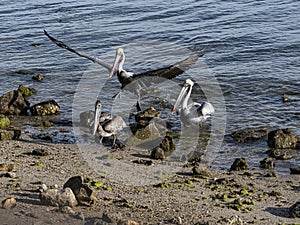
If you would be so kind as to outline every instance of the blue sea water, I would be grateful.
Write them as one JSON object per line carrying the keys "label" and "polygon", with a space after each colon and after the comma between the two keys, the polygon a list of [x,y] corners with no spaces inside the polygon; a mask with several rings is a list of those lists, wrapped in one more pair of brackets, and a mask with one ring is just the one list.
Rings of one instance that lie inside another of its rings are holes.
{"label": "blue sea water", "polygon": [[[142,1],[138,0],[128,1],[63,1],[52,0],[24,1],[5,1],[0,2],[0,40],[1,44],[0,65],[0,94],[16,89],[20,83],[35,88],[39,91],[29,99],[31,104],[50,99],[55,99],[61,107],[61,118],[72,120],[72,105],[80,83],[87,71],[98,76],[107,76],[106,70],[94,68],[92,63],[54,45],[43,33],[43,29],[73,47],[92,56],[96,56],[110,64],[113,62],[114,52],[117,47],[124,47],[126,54],[126,69],[141,72],[151,68],[155,69],[184,59],[189,53],[185,50],[203,46],[205,54],[201,60],[206,67],[196,68],[176,78],[174,82],[181,84],[189,77],[203,78],[203,82],[199,83],[200,89],[196,87],[191,97],[199,103],[203,100],[206,87],[220,87],[222,95],[210,93],[212,99],[224,99],[225,108],[217,108],[216,115],[223,119],[226,135],[237,129],[252,127],[266,126],[271,129],[290,128],[299,136],[300,132],[300,101],[290,102],[282,102],[283,93],[288,93],[290,98],[300,100],[300,20],[299,15],[300,1],[233,1],[189,0],[184,2],[178,1]],[[226,136],[212,165],[219,168],[227,168],[235,157],[247,157],[253,166],[257,166],[268,149],[265,141],[242,145],[235,143]],[[115,76],[101,95],[107,102],[118,91],[119,85]],[[300,153],[295,151],[293,160],[278,163],[278,170],[287,171],[290,166],[299,166]],[[41,83],[31,80],[32,74],[18,74],[18,70],[27,70],[42,74],[46,77]],[[206,83],[212,82],[211,78],[218,83],[210,86]]]}

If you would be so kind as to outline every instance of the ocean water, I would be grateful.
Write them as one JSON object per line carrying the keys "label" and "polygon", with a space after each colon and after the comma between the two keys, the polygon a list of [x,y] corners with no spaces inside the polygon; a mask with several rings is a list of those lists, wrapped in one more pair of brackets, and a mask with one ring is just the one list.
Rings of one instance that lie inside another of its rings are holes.
{"label": "ocean water", "polygon": [[[235,143],[229,136],[232,131],[244,128],[265,126],[270,129],[291,128],[299,137],[300,133],[300,101],[282,102],[283,93],[294,100],[300,100],[300,34],[299,1],[205,1],[189,0],[184,2],[176,1],[154,1],[148,2],[136,0],[130,1],[67,1],[62,2],[54,0],[22,1],[4,1],[0,2],[0,38],[1,44],[0,67],[0,94],[16,89],[20,84],[36,88],[38,92],[28,99],[32,105],[44,100],[55,99],[61,107],[61,118],[71,120],[81,111],[92,110],[95,99],[100,97],[105,103],[105,109],[119,105],[124,108],[129,100],[124,93],[118,103],[111,106],[112,96],[118,93],[120,85],[115,77],[108,80],[107,70],[54,45],[43,33],[44,28],[52,35],[84,53],[95,56],[112,65],[117,47],[124,47],[126,55],[125,69],[140,72],[169,65],[187,57],[192,49],[204,47],[204,55],[193,68],[160,88],[160,95],[151,94],[144,102],[144,106],[155,106],[155,100],[161,106],[164,101],[170,108],[186,78],[191,78],[197,83],[192,94],[193,100],[197,102],[208,100],[216,105],[216,115],[209,122],[214,126],[205,133],[215,138],[212,142],[211,166],[226,170],[236,157],[246,157],[252,166],[257,168],[261,159],[267,156],[268,147],[265,140],[244,144]],[[278,172],[287,173],[290,166],[300,166],[300,153],[295,151],[293,159],[286,161],[278,161],[276,165]],[[39,73],[43,74],[45,78],[42,82],[34,82],[31,77]],[[30,70],[35,74],[18,74],[19,70]],[[168,114],[166,109],[164,118],[177,119]]]}

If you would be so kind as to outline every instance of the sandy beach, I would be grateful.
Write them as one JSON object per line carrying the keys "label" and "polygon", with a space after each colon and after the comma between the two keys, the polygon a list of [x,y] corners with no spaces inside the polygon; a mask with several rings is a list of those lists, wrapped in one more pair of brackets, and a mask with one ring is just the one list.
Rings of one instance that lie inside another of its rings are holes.
{"label": "sandy beach", "polygon": [[[299,218],[290,218],[289,208],[300,199],[300,175],[290,175],[271,177],[264,176],[270,171],[255,172],[251,168],[246,171],[230,172],[207,169],[198,177],[193,176],[191,167],[182,168],[176,175],[170,176],[163,181],[155,184],[136,186],[110,180],[103,174],[97,174],[89,164],[83,158],[77,144],[56,144],[48,141],[32,139],[27,134],[22,134],[21,139],[17,140],[2,141],[0,149],[2,163],[13,164],[13,169],[9,172],[2,170],[0,181],[1,190],[0,194],[1,200],[11,197],[16,198],[16,205],[12,208],[0,209],[1,224],[151,224],[299,224]],[[62,189],[64,184],[69,178],[79,175],[86,179],[101,182],[101,185],[88,184],[94,192],[97,199],[91,206],[75,206],[71,213],[63,213],[58,207],[42,204],[39,197],[39,189],[43,183],[49,188]],[[128,160],[128,164],[135,166],[131,159],[125,156],[139,149],[129,149],[125,151],[115,151],[114,155],[123,154],[116,160]],[[44,156],[36,156],[31,153],[37,149],[43,149],[48,153]]]}

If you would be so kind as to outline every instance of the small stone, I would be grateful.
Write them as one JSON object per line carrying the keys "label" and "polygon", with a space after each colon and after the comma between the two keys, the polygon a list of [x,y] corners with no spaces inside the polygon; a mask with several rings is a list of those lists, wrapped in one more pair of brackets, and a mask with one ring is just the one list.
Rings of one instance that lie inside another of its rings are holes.
{"label": "small stone", "polygon": [[105,222],[110,223],[117,224],[117,222],[121,220],[122,216],[123,215],[119,212],[115,213],[108,213],[104,212],[101,219]]}
{"label": "small stone", "polygon": [[260,168],[267,169],[271,169],[275,167],[275,160],[272,158],[266,158],[261,161],[260,162]]}
{"label": "small stone", "polygon": [[78,203],[76,199],[74,194],[70,188],[65,188],[61,190],[53,189],[49,189],[46,191],[41,193],[40,195],[40,199],[42,203],[46,205],[57,206],[68,206],[73,207],[77,205]]}
{"label": "small stone", "polygon": [[12,197],[8,198],[7,198],[2,201],[2,208],[6,209],[10,208],[14,208],[16,205],[16,199]]}
{"label": "small stone", "polygon": [[154,148],[151,153],[150,158],[155,159],[164,160],[166,158],[164,152],[164,150],[158,146],[159,147]]}
{"label": "small stone", "polygon": [[48,190],[48,186],[47,188],[46,184],[42,184],[39,189],[40,192],[44,192]]}
{"label": "small stone", "polygon": [[300,201],[297,202],[289,208],[289,213],[292,218],[300,218]]}
{"label": "small stone", "polygon": [[59,208],[59,211],[64,214],[66,214],[75,215],[75,211],[69,206],[63,206]]}
{"label": "small stone", "polygon": [[131,220],[124,220],[120,221],[116,224],[119,225],[138,225],[140,224],[136,222]]}
{"label": "small stone", "polygon": [[293,174],[300,174],[300,167],[296,167],[294,168],[290,168],[290,173]]}
{"label": "small stone", "polygon": [[249,168],[247,160],[244,158],[236,158],[234,162],[231,166],[230,171],[235,171],[248,170]]}
{"label": "small stone", "polygon": [[268,133],[268,143],[269,147],[274,148],[281,149],[285,149],[289,148],[292,149],[296,148],[297,142],[298,141],[297,138],[294,133],[291,129],[287,128],[288,129],[280,129],[272,131]]}
{"label": "small stone", "polygon": [[204,177],[202,178],[207,177],[211,176],[210,175],[209,171],[207,170],[209,169],[203,168],[199,168],[198,166],[194,166],[192,170],[193,174],[193,176],[200,177]]}
{"label": "small stone", "polygon": [[48,156],[49,154],[49,152],[45,149],[34,149],[31,154],[37,156]]}
{"label": "small stone", "polygon": [[175,151],[176,147],[175,143],[173,138],[167,134],[166,135],[162,141],[159,146],[155,147],[152,151],[150,157],[154,159],[158,159],[162,160],[166,158],[172,154]]}
{"label": "small stone", "polygon": [[91,206],[96,200],[95,194],[92,189],[90,189],[87,185],[83,183],[83,180],[81,176],[73,176],[75,177],[71,177],[64,185],[64,189],[65,188],[69,187],[74,193],[78,202],[80,205]]}
{"label": "small stone", "polygon": [[4,171],[9,172],[13,170],[14,170],[15,165],[12,163],[0,163],[0,171]]}
{"label": "small stone", "polygon": [[44,78],[45,77],[41,74],[36,74],[38,75],[32,76],[32,79],[38,81],[42,81]]}

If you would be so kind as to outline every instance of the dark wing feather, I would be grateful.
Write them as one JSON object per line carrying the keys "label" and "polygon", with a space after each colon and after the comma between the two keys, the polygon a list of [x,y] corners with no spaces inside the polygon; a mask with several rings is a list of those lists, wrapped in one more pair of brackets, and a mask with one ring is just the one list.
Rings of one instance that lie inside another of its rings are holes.
{"label": "dark wing feather", "polygon": [[53,37],[45,30],[44,29],[44,34],[54,43],[58,46],[76,54],[81,57],[83,57],[92,61],[104,67],[110,71],[111,71],[111,67],[107,64],[104,62],[103,62],[97,58],[92,56],[89,56],[74,49],[70,47],[61,41],[58,40]]}
{"label": "dark wing feather", "polygon": [[185,59],[177,63],[170,66],[150,71],[144,72],[145,73],[134,74],[133,76],[126,79],[123,84],[122,87],[123,88],[128,84],[134,81],[141,79],[141,82],[142,80],[144,86],[149,86],[152,84],[156,83],[160,83],[166,80],[167,79],[172,79],[188,70],[203,54],[198,53],[192,55]]}

